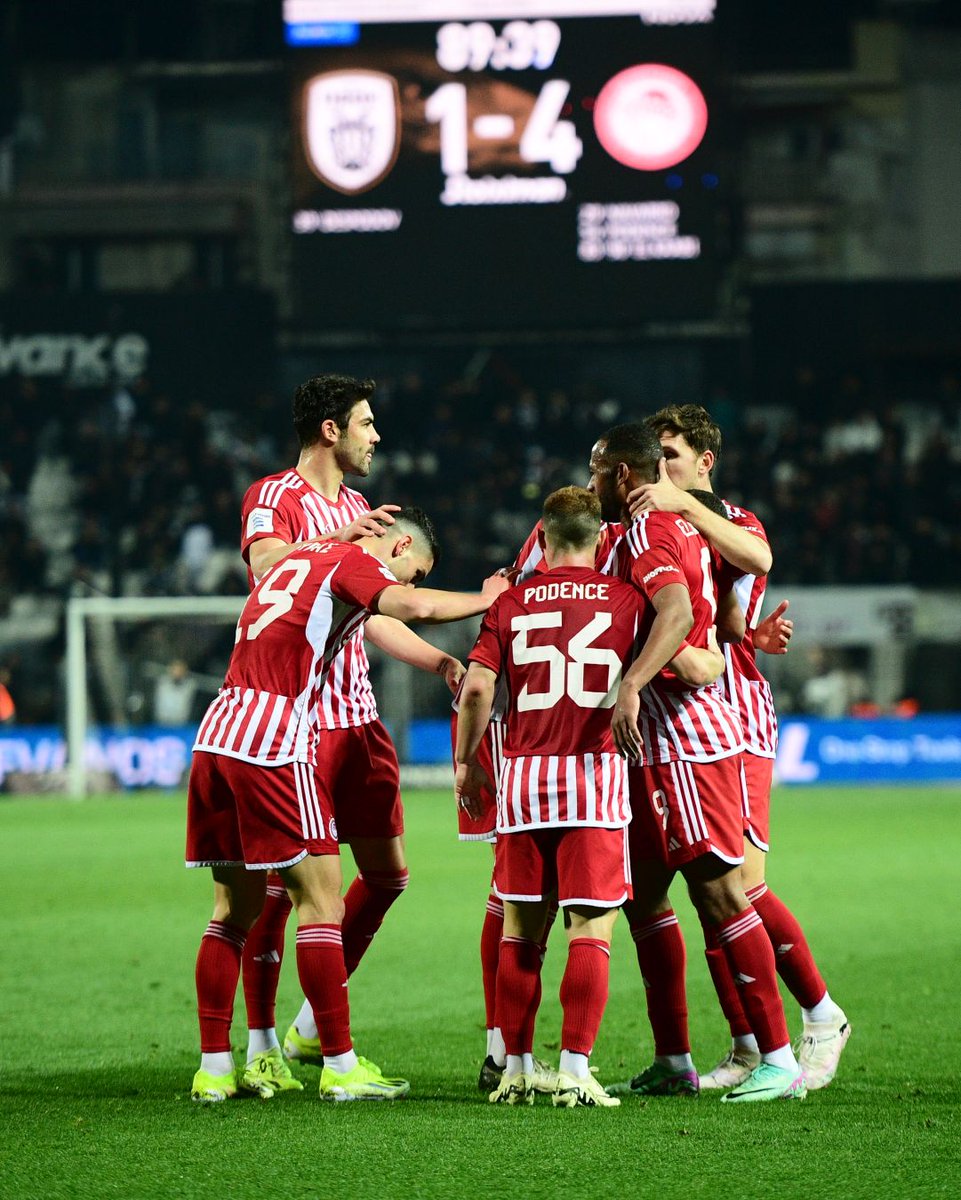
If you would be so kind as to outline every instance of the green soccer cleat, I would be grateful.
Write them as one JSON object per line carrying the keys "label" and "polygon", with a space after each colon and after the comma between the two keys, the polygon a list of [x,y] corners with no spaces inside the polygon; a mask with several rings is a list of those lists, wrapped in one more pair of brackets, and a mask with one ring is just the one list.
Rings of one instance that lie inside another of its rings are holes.
{"label": "green soccer cleat", "polygon": [[323,1055],[319,1037],[309,1038],[302,1036],[298,1031],[295,1024],[292,1024],[286,1033],[283,1045],[283,1053],[288,1060],[297,1061],[308,1064],[323,1066]]}
{"label": "green soccer cleat", "polygon": [[535,1090],[533,1082],[533,1077],[520,1072],[508,1075],[505,1070],[496,1089],[490,1093],[489,1102],[493,1104],[522,1105],[528,1106],[534,1103]]}
{"label": "green soccer cleat", "polygon": [[198,1070],[193,1079],[191,1090],[191,1100],[204,1104],[220,1103],[237,1096],[238,1090],[237,1071],[232,1071],[223,1075],[215,1076],[203,1070]]}
{"label": "green soccer cleat", "polygon": [[807,1088],[802,1071],[782,1068],[763,1062],[754,1069],[745,1081],[732,1091],[721,1097],[722,1102],[744,1103],[788,1099],[804,1100],[807,1092]]}
{"label": "green soccer cleat", "polygon": [[407,1080],[386,1078],[378,1066],[359,1055],[357,1064],[351,1071],[340,1074],[325,1065],[322,1071],[319,1088],[320,1099],[338,1102],[359,1101],[395,1100],[407,1095],[411,1086]]}
{"label": "green soccer cleat", "polygon": [[247,1064],[240,1077],[240,1086],[242,1090],[261,1095],[264,1099],[264,1089],[270,1090],[271,1094],[279,1092],[304,1090],[302,1082],[294,1077],[278,1046],[270,1050],[259,1053]]}
{"label": "green soccer cleat", "polygon": [[592,1074],[583,1079],[575,1077],[565,1072],[558,1072],[558,1081],[552,1096],[553,1107],[615,1107],[620,1105],[621,1101],[606,1090]]}

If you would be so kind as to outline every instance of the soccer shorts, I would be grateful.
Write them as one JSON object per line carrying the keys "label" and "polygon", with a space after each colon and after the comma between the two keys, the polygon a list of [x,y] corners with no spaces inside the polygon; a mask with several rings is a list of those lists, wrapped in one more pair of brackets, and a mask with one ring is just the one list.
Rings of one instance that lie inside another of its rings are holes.
{"label": "soccer shorts", "polygon": [[618,907],[632,895],[626,828],[556,827],[503,833],[498,836],[495,855],[494,890],[501,899],[518,902],[539,901],[556,894],[559,906],[581,905],[608,909]]}
{"label": "soccer shorts", "polygon": [[744,856],[743,792],[740,754],[701,764],[677,760],[665,764],[630,768],[629,781],[633,817],[629,833],[631,862],[654,860],[676,869],[710,852],[730,864],[742,863]]}
{"label": "soccer shorts", "polygon": [[342,843],[348,843],[354,838],[392,838],[404,834],[404,821],[399,782],[399,767],[395,748],[385,727],[379,719],[366,724],[343,729],[323,730],[319,736],[315,772],[316,789],[333,811],[336,822],[336,835]]}
{"label": "soccer shorts", "polygon": [[252,870],[289,867],[309,855],[338,854],[338,846],[335,824],[328,800],[316,789],[313,768],[299,762],[268,767],[198,750],[193,756],[188,785],[186,862],[188,866],[243,865]]}
{"label": "soccer shorts", "polygon": [[769,845],[770,797],[773,775],[774,759],[745,752],[742,757],[745,780],[743,810],[745,834],[758,849],[767,853]]}
{"label": "soccer shorts", "polygon": [[[490,721],[478,749],[477,760],[493,782],[494,788],[484,787],[480,795],[482,810],[478,818],[472,818],[458,805],[458,836],[461,841],[485,841],[492,842],[496,840],[496,789],[502,767],[502,753],[506,727],[503,721]],[[457,713],[453,712],[451,722],[452,757],[456,749],[457,727]]]}

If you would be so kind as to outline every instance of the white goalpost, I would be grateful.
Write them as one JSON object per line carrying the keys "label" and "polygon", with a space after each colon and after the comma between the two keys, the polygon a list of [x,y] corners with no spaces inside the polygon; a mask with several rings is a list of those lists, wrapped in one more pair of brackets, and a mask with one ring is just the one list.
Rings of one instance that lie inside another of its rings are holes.
{"label": "white goalpost", "polygon": [[87,768],[85,749],[89,718],[88,683],[88,623],[100,619],[101,640],[109,645],[116,621],[142,621],[156,618],[193,619],[236,622],[246,597],[241,596],[158,597],[119,597],[103,596],[75,598],[68,601],[66,622],[67,791],[71,797],[79,799],[86,794]]}

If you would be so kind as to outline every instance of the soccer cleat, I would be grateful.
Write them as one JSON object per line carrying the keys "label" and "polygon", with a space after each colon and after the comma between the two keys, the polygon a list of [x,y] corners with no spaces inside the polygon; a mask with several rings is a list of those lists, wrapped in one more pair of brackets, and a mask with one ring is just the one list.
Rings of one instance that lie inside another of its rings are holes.
{"label": "soccer cleat", "polygon": [[735,1088],[746,1079],[761,1062],[760,1054],[756,1051],[743,1047],[735,1047],[731,1048],[723,1059],[709,1073],[699,1076],[699,1085],[702,1090]]}
{"label": "soccer cleat", "polygon": [[505,1071],[502,1075],[497,1087],[490,1094],[489,1103],[501,1103],[511,1105],[532,1105],[534,1101],[535,1091],[532,1077],[520,1072],[509,1075]]}
{"label": "soccer cleat", "polygon": [[488,1095],[497,1088],[500,1082],[505,1068],[497,1064],[491,1055],[488,1055],[481,1067],[478,1079],[478,1089]]}
{"label": "soccer cleat", "polygon": [[339,1074],[327,1066],[323,1067],[319,1088],[320,1099],[338,1102],[361,1101],[395,1100],[407,1095],[411,1086],[407,1080],[386,1078],[378,1066],[359,1055],[357,1065],[350,1071]]}
{"label": "soccer cleat", "polygon": [[323,1055],[320,1043],[319,1037],[309,1038],[302,1036],[298,1031],[295,1024],[292,1024],[285,1036],[283,1047],[283,1053],[287,1059],[313,1065],[323,1066]]}
{"label": "soccer cleat", "polygon": [[238,1087],[236,1070],[223,1075],[215,1076],[203,1070],[198,1070],[193,1079],[191,1090],[191,1100],[197,1102],[205,1104],[219,1103],[237,1096]]}
{"label": "soccer cleat", "polygon": [[634,1077],[626,1084],[615,1085],[611,1090],[619,1094],[628,1094],[636,1096],[697,1096],[699,1088],[698,1075],[694,1069],[678,1071],[656,1062]]}
{"label": "soccer cleat", "polygon": [[612,1107],[619,1106],[621,1101],[603,1088],[593,1074],[581,1079],[559,1070],[556,1088],[552,1094],[552,1103],[554,1107]]}
{"label": "soccer cleat", "polygon": [[534,1069],[530,1079],[534,1091],[541,1094],[553,1094],[557,1087],[559,1076],[559,1071],[543,1060],[533,1057]]}
{"label": "soccer cleat", "polygon": [[827,1086],[835,1077],[840,1057],[850,1036],[851,1027],[843,1011],[839,1010],[834,1021],[805,1024],[804,1031],[795,1048],[808,1090],[818,1090]]}
{"label": "soccer cleat", "polygon": [[259,1053],[247,1064],[240,1077],[240,1086],[243,1090],[263,1095],[263,1089],[269,1089],[271,1093],[303,1090],[303,1083],[294,1077],[278,1046],[270,1050]]}
{"label": "soccer cleat", "polygon": [[721,1097],[722,1102],[760,1102],[781,1099],[792,1099],[803,1100],[807,1091],[803,1073],[779,1067],[762,1061],[739,1087]]}

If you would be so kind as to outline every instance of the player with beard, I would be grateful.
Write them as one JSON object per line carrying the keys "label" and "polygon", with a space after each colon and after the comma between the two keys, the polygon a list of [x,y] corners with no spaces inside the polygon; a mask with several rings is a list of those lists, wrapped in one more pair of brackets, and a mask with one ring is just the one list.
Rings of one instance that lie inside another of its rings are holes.
{"label": "player with beard", "polygon": [[[355,633],[337,657],[314,714],[322,734],[318,785],[326,792],[334,810],[340,842],[349,844],[359,872],[345,894],[344,951],[348,975],[353,973],[388,911],[408,884],[397,757],[391,740],[378,715],[364,643],[365,636],[391,655],[424,670],[442,674],[453,690],[465,670],[459,661],[429,645],[399,621],[378,614]],[[371,406],[374,381],[329,374],[311,378],[294,391],[293,422],[301,449],[296,466],[253,483],[242,504],[242,547],[251,586],[293,548],[324,538],[350,542],[365,536],[383,536],[399,509],[387,504],[372,512],[363,495],[345,485],[345,476],[367,477],[379,438]],[[275,1028],[275,1003],[291,901],[280,879],[269,878],[263,913],[246,942],[243,964],[243,982],[249,1032],[245,1086],[281,1090],[300,1089],[281,1052]],[[286,1057],[319,1064],[322,1054],[310,1004],[306,1000],[285,1038]]]}
{"label": "player with beard", "polygon": [[[713,931],[737,982],[761,1055],[761,1063],[724,1101],[743,1102],[805,1097],[805,1082],[791,1048],[778,989],[773,950],[739,880],[743,849],[740,753],[744,742],[738,716],[714,688],[689,689],[661,666],[684,640],[702,648],[715,615],[716,596],[709,546],[690,522],[671,513],[645,512],[631,521],[627,496],[640,485],[657,480],[662,452],[657,436],[642,423],[614,427],[599,439],[591,454],[591,488],[599,495],[606,520],[622,519],[629,527],[616,551],[617,575],[632,582],[650,603],[650,618],[640,653],[622,680],[612,722],[615,744],[633,763],[629,785],[634,798],[630,840],[636,898],[625,907],[644,976],[643,945],[661,925],[676,921],[667,896],[674,874],[681,871],[702,922]],[[639,1096],[698,1090],[698,1078],[691,1058],[683,993],[664,1011],[648,988],[648,1010],[655,1036],[655,1062],[624,1087]]]}
{"label": "player with beard", "polygon": [[[757,664],[757,648],[771,654],[785,653],[794,626],[783,616],[788,604],[783,600],[763,622],[759,620],[772,558],[765,529],[755,513],[723,501],[729,525],[691,496],[694,488],[713,493],[712,477],[721,449],[721,431],[701,405],[664,407],[646,421],[660,440],[664,455],[659,481],[641,487],[631,498],[631,512],[674,511],[696,526],[729,563],[726,570],[745,616],[748,631],[741,643],[724,645],[726,668],[718,682],[723,694],[739,713],[745,735],[745,861],[741,872],[745,891],[761,919],[774,948],[778,972],[801,1008],[803,1029],[797,1054],[810,1091],[829,1085],[852,1029],[844,1012],[830,996],[799,922],[785,903],[766,885],[765,872],[769,840],[770,791],[777,746],[777,721],[771,688]],[[759,1063],[758,1049],[725,958],[709,929],[705,928],[707,962],[732,1036],[732,1047],[712,1071],[700,1077],[701,1088],[737,1087]],[[683,954],[677,927],[660,931],[660,957],[668,967]],[[753,547],[733,546],[734,529],[750,534]]]}

